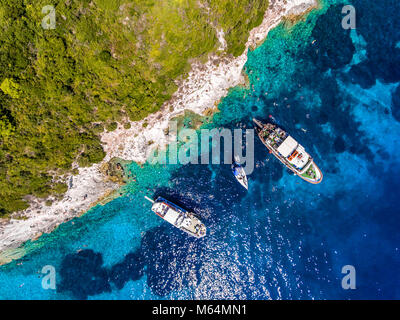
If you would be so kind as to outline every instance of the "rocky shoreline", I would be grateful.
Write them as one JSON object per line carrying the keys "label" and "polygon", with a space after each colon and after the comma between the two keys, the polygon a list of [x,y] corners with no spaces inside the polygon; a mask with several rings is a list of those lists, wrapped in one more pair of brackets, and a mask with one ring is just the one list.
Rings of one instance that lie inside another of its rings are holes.
{"label": "rocky shoreline", "polygon": [[68,190],[62,199],[48,205],[45,200],[31,199],[29,209],[13,214],[10,219],[0,219],[0,264],[4,264],[24,255],[24,250],[19,247],[28,240],[36,239],[44,233],[52,232],[58,225],[81,215],[107,196],[119,189],[120,184],[104,177],[101,168],[112,159],[116,158],[143,163],[155,148],[165,148],[168,142],[165,132],[171,119],[183,114],[187,109],[198,114],[203,114],[215,108],[221,98],[227,95],[229,89],[238,85],[246,83],[243,68],[247,60],[248,49],[256,47],[266,38],[269,31],[280,23],[284,18],[302,15],[319,6],[318,0],[270,0],[270,6],[264,16],[262,24],[251,31],[246,46],[246,50],[241,56],[234,58],[222,54],[226,45],[222,30],[217,31],[221,45],[219,54],[210,55],[208,60],[205,64],[194,62],[188,76],[178,84],[178,89],[170,100],[163,105],[160,111],[150,115],[143,120],[130,123],[132,128],[126,130],[121,124],[115,131],[103,133],[102,140],[106,156],[103,161],[88,168],[79,168],[79,173],[68,178]]}

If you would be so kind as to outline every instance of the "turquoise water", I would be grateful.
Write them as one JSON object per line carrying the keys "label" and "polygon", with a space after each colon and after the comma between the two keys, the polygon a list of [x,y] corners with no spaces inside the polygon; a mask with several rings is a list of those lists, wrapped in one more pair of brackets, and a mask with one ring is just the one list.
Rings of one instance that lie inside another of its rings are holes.
{"label": "turquoise water", "polygon": [[[0,268],[0,297],[4,299],[181,299],[189,298],[218,299],[330,299],[399,298],[399,226],[400,162],[397,152],[400,140],[400,50],[398,46],[400,39],[399,1],[350,1],[357,9],[357,29],[350,32],[341,28],[341,4],[337,1],[325,1],[322,9],[314,12],[294,26],[281,25],[272,31],[263,45],[250,53],[246,68],[250,81],[250,89],[234,88],[219,106],[220,112],[214,116],[213,127],[250,128],[252,116],[266,120],[270,114],[299,141],[306,147],[324,173],[324,181],[318,185],[310,185],[289,173],[256,139],[256,168],[250,176],[248,194],[233,179],[229,165],[139,166],[133,164],[129,167],[137,177],[137,182],[127,185],[124,195],[105,205],[95,207],[84,216],[62,225],[53,233],[28,246],[35,249],[23,258]],[[144,193],[151,196],[162,195],[199,214],[208,227],[207,238],[195,240],[172,228],[150,212],[149,204],[143,199]],[[341,270],[344,265],[353,265],[357,272],[357,289],[346,291],[341,288]],[[44,265],[52,265],[56,268],[57,290],[43,290],[41,284],[43,276],[40,272]]]}

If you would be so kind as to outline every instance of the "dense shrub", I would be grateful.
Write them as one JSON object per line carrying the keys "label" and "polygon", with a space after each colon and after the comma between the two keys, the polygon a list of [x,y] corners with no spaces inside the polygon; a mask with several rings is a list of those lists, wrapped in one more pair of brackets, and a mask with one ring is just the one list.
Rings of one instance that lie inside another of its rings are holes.
{"label": "dense shrub", "polygon": [[[203,58],[218,47],[216,32],[210,21],[225,29],[230,53],[237,55],[242,53],[249,29],[260,22],[267,4],[265,0],[231,1],[204,0],[203,6],[198,0],[173,1],[167,0],[144,1],[140,0],[77,0],[73,1],[57,0],[52,1],[56,11],[56,28],[44,30],[40,25],[44,16],[41,9],[48,4],[47,0],[28,1],[14,0],[1,0],[0,8],[0,216],[25,208],[28,204],[23,200],[27,194],[42,197],[62,194],[66,189],[65,184],[54,184],[55,177],[70,172],[72,163],[76,161],[83,167],[103,160],[104,154],[99,138],[101,132],[115,128],[117,122],[122,122],[128,117],[132,120],[138,120],[155,111],[177,90],[174,80],[189,70],[189,60],[195,58]],[[210,13],[205,9],[207,5],[211,8]]]}

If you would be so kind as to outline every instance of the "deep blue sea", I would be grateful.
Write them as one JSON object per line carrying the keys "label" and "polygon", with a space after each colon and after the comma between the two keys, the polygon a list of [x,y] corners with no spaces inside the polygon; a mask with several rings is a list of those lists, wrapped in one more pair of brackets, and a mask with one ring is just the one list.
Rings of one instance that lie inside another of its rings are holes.
{"label": "deep blue sea", "polygon": [[[267,119],[270,114],[311,153],[324,174],[324,181],[318,185],[311,185],[294,176],[269,154],[259,140],[255,140],[256,169],[249,177],[249,192],[245,191],[233,178],[229,165],[139,166],[133,163],[129,166],[138,179],[126,186],[124,195],[103,206],[97,206],[81,217],[62,225],[54,232],[26,245],[30,252],[23,258],[0,268],[0,299],[400,299],[400,2],[396,0],[348,0],[357,10],[357,29],[345,31],[341,26],[343,2],[330,0],[295,25],[282,24],[273,30],[262,45],[250,53],[246,68],[250,83],[249,88],[233,88],[219,106],[220,112],[214,115],[213,126],[220,128],[252,128],[251,118]],[[162,195],[199,214],[208,228],[208,236],[198,241],[170,226],[150,211],[150,204],[143,199],[144,194],[151,196]],[[343,290],[341,268],[350,264],[356,269],[356,290]],[[42,266],[55,266],[57,289],[42,289]]]}

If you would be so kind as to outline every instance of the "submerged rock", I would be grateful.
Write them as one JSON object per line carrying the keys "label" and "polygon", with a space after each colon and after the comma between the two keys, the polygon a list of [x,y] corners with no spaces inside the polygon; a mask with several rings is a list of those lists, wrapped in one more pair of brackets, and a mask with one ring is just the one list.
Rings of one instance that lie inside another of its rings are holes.
{"label": "submerged rock", "polygon": [[124,167],[127,163],[127,161],[121,160],[123,159],[113,158],[108,162],[103,164],[101,168],[100,167],[101,172],[105,175],[106,179],[113,182],[121,184],[125,184],[128,180],[128,176],[125,172]]}
{"label": "submerged rock", "polygon": [[334,148],[336,153],[343,153],[346,149],[346,147],[344,139],[341,137],[337,137],[334,142]]}
{"label": "submerged rock", "polygon": [[[323,71],[331,69],[336,70],[348,65],[351,61],[355,52],[355,47],[350,36],[350,30],[341,29],[341,23],[343,16],[341,12],[342,8],[342,5],[337,5],[329,8],[325,14],[318,18],[316,25],[312,33],[312,38],[316,40],[316,46],[310,46],[308,50],[309,54],[312,58],[315,65]],[[329,33],[325,32],[330,29]]]}

